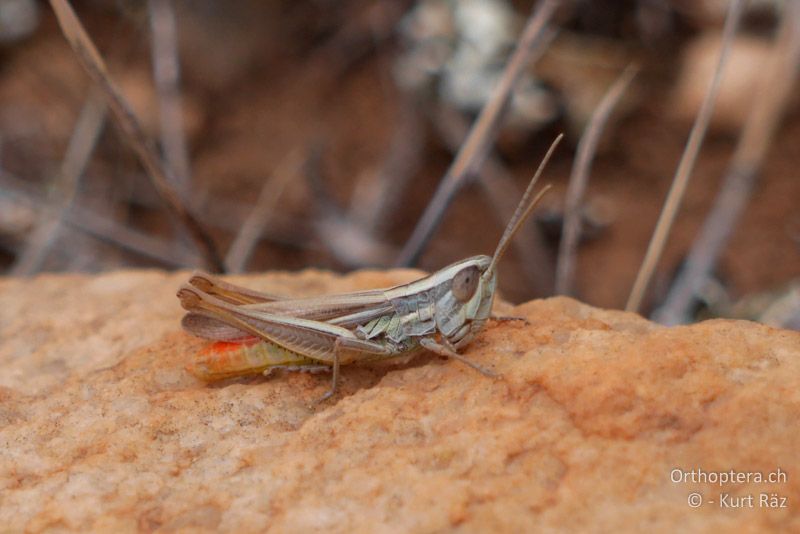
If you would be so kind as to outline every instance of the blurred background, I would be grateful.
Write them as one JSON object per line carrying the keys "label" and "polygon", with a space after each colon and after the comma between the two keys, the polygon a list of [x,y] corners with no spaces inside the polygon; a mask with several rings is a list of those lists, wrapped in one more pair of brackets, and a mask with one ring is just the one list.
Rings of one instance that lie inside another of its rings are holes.
{"label": "blurred background", "polygon": [[[108,71],[165,160],[179,198],[207,228],[229,272],[323,268],[337,271],[394,265],[479,112],[489,100],[536,2],[495,0],[114,1],[84,0],[72,4],[108,65]],[[555,185],[500,267],[500,294],[512,302],[553,295],[567,190],[579,142],[604,96],[631,64],[639,69],[604,121],[581,201],[574,273],[566,292],[594,306],[624,308],[718,58],[729,3],[721,0],[562,1],[525,65],[490,151],[479,171],[460,188],[413,265],[430,272],[469,255],[491,253],[523,190],[556,134],[566,133],[541,181]],[[125,268],[212,268],[156,190],[66,41],[48,3],[29,0],[0,0],[0,274],[26,276],[44,272],[93,272]],[[667,302],[691,250],[742,150],[742,143],[766,140],[763,157],[744,158],[752,167],[742,209],[723,225],[731,234],[711,260],[713,271],[691,294],[691,305],[680,311],[679,322],[719,316],[756,319],[779,326],[800,328],[800,125],[792,48],[800,23],[793,2],[751,1],[744,8],[730,51],[710,125],[678,215],[639,310],[649,315]],[[776,135],[745,135],[752,109],[776,100],[762,128]]]}

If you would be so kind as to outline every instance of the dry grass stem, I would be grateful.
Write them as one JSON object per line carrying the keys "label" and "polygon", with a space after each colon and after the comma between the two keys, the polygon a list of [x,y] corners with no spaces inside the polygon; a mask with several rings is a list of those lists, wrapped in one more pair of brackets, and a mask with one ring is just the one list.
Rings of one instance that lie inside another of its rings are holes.
{"label": "dry grass stem", "polygon": [[189,249],[178,243],[154,237],[132,229],[128,226],[117,222],[104,216],[98,215],[88,210],[73,206],[64,219],[65,223],[79,230],[96,238],[129,251],[163,263],[170,267],[185,268],[202,264],[203,258],[194,251]]}
{"label": "dry grass stem", "polygon": [[781,29],[774,46],[775,50],[759,81],[758,91],[742,131],[729,168],[714,204],[689,252],[683,269],[675,281],[662,307],[655,312],[654,319],[661,323],[671,325],[685,323],[691,320],[690,309],[695,298],[706,284],[720,255],[727,244],[750,199],[761,166],[792,93],[800,65],[800,1],[795,0],[787,4],[783,17]]}
{"label": "dry grass stem", "polygon": [[174,215],[181,221],[200,250],[208,267],[219,272],[224,272],[224,265],[212,238],[203,225],[188,209],[175,187],[175,181],[170,170],[164,166],[151,140],[147,138],[138,120],[116,86],[111,81],[104,63],[96,48],[86,33],[67,0],[50,0],[62,31],[76,54],[79,61],[95,84],[103,90],[107,103],[128,143],[137,155],[158,192]]}
{"label": "dry grass stem", "polygon": [[[533,220],[529,220],[520,230],[513,242],[514,248],[533,294],[542,296],[551,294],[553,285],[552,259],[548,253],[540,233]],[[503,163],[490,152],[483,166],[479,172],[478,181],[501,225],[505,226],[516,208],[520,195],[513,176]],[[456,152],[468,133],[468,125],[460,114],[440,105],[434,121],[439,134],[447,145]]]}
{"label": "dry grass stem", "polygon": [[580,232],[582,204],[588,183],[591,164],[594,158],[601,134],[613,110],[638,71],[638,67],[630,65],[610,87],[593,113],[579,142],[575,159],[566,194],[562,236],[559,248],[556,272],[555,294],[568,295],[572,293],[577,249]]}
{"label": "dry grass stem", "polygon": [[369,229],[343,212],[334,200],[334,196],[327,185],[322,172],[322,163],[324,147],[322,142],[313,143],[305,168],[306,178],[320,214],[312,223],[318,241],[324,244],[325,248],[340,262],[350,268],[362,267],[366,265],[377,266],[386,266],[398,252],[373,235]]}
{"label": "dry grass stem", "polygon": [[161,144],[168,167],[172,170],[175,181],[175,186],[182,198],[187,199],[191,190],[191,175],[189,155],[183,120],[183,110],[180,89],[180,67],[177,43],[177,32],[175,14],[172,0],[149,0],[148,4],[150,25],[152,38],[152,58],[154,78],[158,96]]}
{"label": "dry grass stem", "polygon": [[390,224],[394,210],[402,205],[399,201],[403,196],[409,182],[420,168],[425,144],[425,131],[419,114],[408,96],[403,94],[397,115],[397,124],[383,166],[377,176],[370,174],[369,181],[363,180],[357,184],[353,194],[348,218],[365,228],[374,235],[380,236]]}
{"label": "dry grass stem", "polygon": [[408,266],[414,264],[442,219],[447,208],[464,182],[480,168],[494,141],[514,86],[525,68],[543,53],[552,36],[552,32],[548,30],[548,23],[560,3],[556,0],[542,0],[529,18],[514,52],[510,58],[489,102],[485,105],[470,131],[468,136],[442,180],[434,196],[426,208],[412,234],[406,243],[396,262],[400,266]]}
{"label": "dry grass stem", "polygon": [[638,311],[655,269],[659,261],[683,197],[709,124],[721,83],[721,79],[740,20],[744,5],[743,0],[733,0],[729,6],[722,35],[722,46],[715,71],[698,113],[663,207],[625,307],[627,311]]}
{"label": "dry grass stem", "polygon": [[15,262],[8,273],[14,276],[24,276],[35,274],[41,267],[48,253],[58,237],[65,215],[72,206],[87,164],[94,150],[105,123],[107,109],[102,94],[97,90],[92,90],[89,94],[76,122],[58,175],[52,196],[57,197],[52,203],[51,207],[43,212],[41,219],[28,238],[25,246],[18,254]]}
{"label": "dry grass stem", "polygon": [[[170,267],[186,267],[199,264],[202,260],[196,253],[181,246],[158,238],[152,237],[83,208],[75,203],[63,215],[62,224],[128,251],[133,252],[154,260],[161,262]],[[27,188],[22,180],[3,173],[5,186],[0,187],[0,195],[15,203],[43,213],[40,217],[45,217],[51,209],[46,200],[39,198]]]}
{"label": "dry grass stem", "polygon": [[244,271],[255,247],[262,235],[265,227],[271,215],[275,211],[281,195],[291,178],[296,177],[303,164],[303,159],[299,150],[293,150],[277,167],[265,181],[257,200],[238,232],[226,255],[225,262],[228,271],[232,273],[240,273]]}

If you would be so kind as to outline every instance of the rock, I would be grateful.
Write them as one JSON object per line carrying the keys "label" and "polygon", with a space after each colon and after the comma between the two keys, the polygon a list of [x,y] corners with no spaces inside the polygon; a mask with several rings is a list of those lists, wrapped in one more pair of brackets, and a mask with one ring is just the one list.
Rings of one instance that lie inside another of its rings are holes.
{"label": "rock", "polygon": [[[530,302],[510,311],[528,318],[529,323],[490,323],[467,350],[468,358],[501,372],[504,378],[493,381],[456,362],[425,355],[405,364],[344,368],[342,390],[330,403],[309,407],[329,386],[329,375],[287,374],[207,385],[192,378],[183,368],[205,342],[179,331],[180,310],[174,292],[188,274],[150,271],[96,275],[47,275],[28,280],[0,279],[0,524],[9,531],[256,530],[291,531],[442,531],[458,527],[470,531],[591,530],[800,531],[800,476],[797,449],[800,421],[800,334],[742,321],[715,320],[686,327],[662,328],[632,314],[595,309],[564,297]],[[300,295],[391,285],[418,277],[416,271],[362,272],[341,277],[314,271],[233,278],[256,289]],[[773,483],[693,483],[732,470],[786,476]],[[727,510],[720,507],[721,493],[723,504],[753,494],[753,508]],[[686,501],[694,491],[707,501],[695,510]],[[779,507],[786,497],[786,508],[761,508],[762,492]]]}
{"label": "rock", "polygon": [[39,6],[31,0],[6,0],[0,6],[0,45],[4,45],[16,43],[32,34],[36,29],[39,24]]}

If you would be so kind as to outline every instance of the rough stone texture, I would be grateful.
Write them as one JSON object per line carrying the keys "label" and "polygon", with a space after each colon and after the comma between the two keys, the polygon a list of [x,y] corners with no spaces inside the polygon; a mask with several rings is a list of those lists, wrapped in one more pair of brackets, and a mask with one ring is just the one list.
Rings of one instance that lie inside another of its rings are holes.
{"label": "rough stone texture", "polygon": [[[0,530],[143,531],[257,530],[298,531],[523,531],[568,528],[595,531],[800,531],[800,471],[798,465],[800,406],[800,334],[743,322],[714,320],[689,327],[662,329],[633,314],[595,309],[565,298],[536,301],[515,308],[531,322],[490,324],[468,349],[469,357],[504,374],[494,382],[458,363],[424,355],[405,365],[345,368],[343,391],[331,402],[312,408],[308,405],[328,387],[328,375],[293,374],[236,380],[208,387],[191,377],[183,367],[204,342],[180,332],[176,289],[187,273],[121,272],[96,276],[54,275],[27,280],[0,280]],[[233,279],[259,289],[297,295],[385,286],[414,278],[415,272],[361,273],[343,277],[311,271]],[[685,469],[787,472],[786,483],[726,485],[670,482],[675,467]],[[720,493],[755,496],[754,509],[721,510],[717,503]],[[757,507],[761,492],[788,498],[787,508],[772,510]],[[716,502],[691,510],[686,496],[695,491]]]}

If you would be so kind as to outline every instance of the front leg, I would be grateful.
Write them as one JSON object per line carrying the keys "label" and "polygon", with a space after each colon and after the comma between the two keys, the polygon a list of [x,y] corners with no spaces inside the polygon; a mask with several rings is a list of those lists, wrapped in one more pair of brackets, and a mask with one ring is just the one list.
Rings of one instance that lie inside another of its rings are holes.
{"label": "front leg", "polygon": [[437,342],[430,338],[422,338],[420,342],[421,346],[439,355],[454,359],[463,363],[471,367],[486,376],[493,378],[499,378],[500,375],[481,366],[473,362],[444,345]]}

